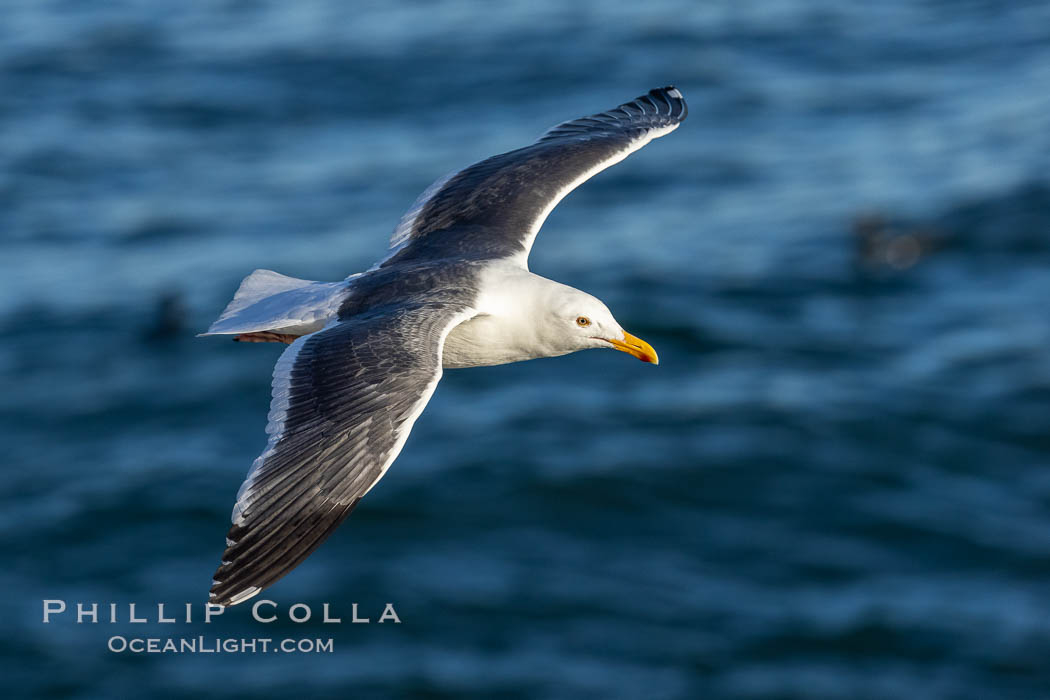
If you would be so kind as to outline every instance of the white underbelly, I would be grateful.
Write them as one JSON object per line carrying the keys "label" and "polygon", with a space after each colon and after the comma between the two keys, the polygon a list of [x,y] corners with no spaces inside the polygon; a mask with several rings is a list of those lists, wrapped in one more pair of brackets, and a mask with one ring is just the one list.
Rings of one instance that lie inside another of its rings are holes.
{"label": "white underbelly", "polygon": [[480,315],[458,325],[449,332],[444,344],[442,364],[444,368],[460,368],[497,365],[531,359],[539,356],[524,347],[514,332],[515,325],[498,316]]}

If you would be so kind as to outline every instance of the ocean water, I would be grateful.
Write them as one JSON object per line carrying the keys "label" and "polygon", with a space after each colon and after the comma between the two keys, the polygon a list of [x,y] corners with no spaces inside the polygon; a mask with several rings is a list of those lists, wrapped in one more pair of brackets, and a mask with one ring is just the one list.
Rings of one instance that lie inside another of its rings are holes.
{"label": "ocean water", "polygon": [[[1050,698],[1050,132],[1050,5],[1037,2],[551,2],[116,2],[17,0],[5,3],[0,36],[0,436],[9,456],[0,493],[0,670],[7,697],[96,698],[130,697],[721,698]],[[415,195],[445,172],[529,142],[553,123],[613,106],[669,82],[685,93],[691,113],[684,126],[579,188],[552,213],[532,254],[532,270],[602,297],[625,327],[659,349],[659,368],[598,351],[495,368],[449,371],[393,468],[328,542],[263,596],[275,602],[279,620],[260,624],[243,604],[204,625],[203,606],[239,483],[263,445],[271,369],[281,347],[194,338],[222,310],[241,278],[257,267],[327,281],[370,267]],[[331,638],[323,653],[140,653],[109,651],[110,638]],[[100,622],[76,624],[75,603],[101,603]],[[43,600],[65,600],[70,610],[43,625]],[[311,606],[310,622],[288,619],[295,603]],[[178,612],[178,623],[157,622],[157,603]],[[325,602],[344,624],[320,622]],[[390,602],[401,623],[377,621]],[[128,623],[130,602],[150,621]],[[353,603],[370,624],[350,624]]]}

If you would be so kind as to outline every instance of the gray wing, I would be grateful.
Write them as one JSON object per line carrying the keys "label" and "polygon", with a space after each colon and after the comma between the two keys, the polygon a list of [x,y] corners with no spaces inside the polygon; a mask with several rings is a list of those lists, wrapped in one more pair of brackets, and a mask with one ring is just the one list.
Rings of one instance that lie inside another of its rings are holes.
{"label": "gray wing", "polygon": [[474,313],[465,305],[419,302],[396,305],[335,323],[321,331],[298,339],[284,352],[275,366],[267,448],[255,461],[237,496],[225,551],[210,592],[210,603],[229,606],[246,600],[290,571],[319,546],[380,478],[399,453],[418,415],[422,412],[442,374],[441,353],[448,330]]}
{"label": "gray wing", "polygon": [[675,88],[665,86],[609,111],[558,124],[529,146],[490,158],[436,181],[404,215],[391,240],[392,253],[380,266],[411,260],[457,257],[492,258],[516,258],[523,267],[536,235],[551,210],[567,194],[595,174],[616,163],[654,139],[675,129],[688,113],[682,94]]}

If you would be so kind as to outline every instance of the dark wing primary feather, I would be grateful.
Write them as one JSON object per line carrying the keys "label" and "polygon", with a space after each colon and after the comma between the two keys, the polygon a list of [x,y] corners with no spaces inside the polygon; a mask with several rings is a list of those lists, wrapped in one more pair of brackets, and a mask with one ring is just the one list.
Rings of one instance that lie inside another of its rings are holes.
{"label": "dark wing primary feather", "polygon": [[390,242],[395,250],[380,266],[411,260],[456,257],[493,258],[518,257],[524,267],[535,236],[550,211],[569,192],[596,173],[616,163],[654,139],[676,128],[687,115],[686,102],[676,87],[659,88],[609,111],[562,123],[549,130],[532,145],[487,159],[435,182],[404,215]]}
{"label": "dark wing primary feather", "polygon": [[449,329],[472,314],[466,305],[418,302],[388,307],[340,322],[297,340],[284,352],[275,367],[267,449],[256,460],[238,494],[223,560],[215,575],[210,597],[213,604],[229,605],[244,601],[294,568],[325,539],[378,480],[399,452],[416,418],[426,404],[441,376],[441,349]]}

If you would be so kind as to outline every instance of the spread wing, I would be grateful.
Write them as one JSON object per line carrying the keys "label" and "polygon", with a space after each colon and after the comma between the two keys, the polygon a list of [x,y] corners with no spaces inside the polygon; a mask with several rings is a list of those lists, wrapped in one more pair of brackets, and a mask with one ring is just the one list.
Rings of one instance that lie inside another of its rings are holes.
{"label": "spread wing", "polygon": [[465,304],[413,302],[384,307],[374,312],[340,321],[318,332],[300,338],[287,348],[275,366],[267,448],[255,461],[236,499],[225,552],[210,591],[210,603],[230,606],[246,600],[290,571],[319,546],[381,477],[400,452],[414,422],[430,398],[442,374],[441,351],[448,331],[473,313]]}
{"label": "spread wing", "polygon": [[404,215],[390,242],[394,250],[381,266],[409,260],[455,257],[502,258],[515,257],[524,267],[535,236],[552,209],[578,185],[655,139],[675,129],[688,114],[683,95],[674,87],[660,88],[611,110],[559,124],[546,132],[538,141],[529,146],[489,158],[436,181]]}

